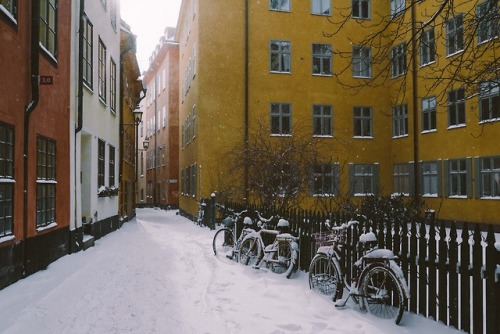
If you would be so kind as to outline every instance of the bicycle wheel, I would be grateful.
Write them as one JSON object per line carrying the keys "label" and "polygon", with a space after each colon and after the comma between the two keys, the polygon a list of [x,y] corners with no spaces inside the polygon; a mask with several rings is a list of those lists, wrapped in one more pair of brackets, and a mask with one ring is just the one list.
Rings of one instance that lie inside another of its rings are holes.
{"label": "bicycle wheel", "polygon": [[240,247],[240,263],[247,265],[255,265],[260,257],[261,255],[261,250],[260,245],[256,237],[249,237],[244,239]]}
{"label": "bicycle wheel", "polygon": [[404,311],[405,297],[401,285],[393,271],[381,265],[378,265],[371,268],[364,274],[359,289],[359,293],[361,298],[360,303],[367,308],[369,312],[379,317],[387,319],[393,319],[397,325],[401,320]]}
{"label": "bicycle wheel", "polygon": [[294,263],[292,259],[293,254],[294,250],[292,249],[291,244],[287,241],[282,241],[278,241],[277,250],[273,254],[270,264],[271,271],[276,273],[281,274],[285,273],[287,278],[290,277],[293,270]]}
{"label": "bicycle wheel", "polygon": [[327,255],[323,254],[317,254],[312,261],[309,268],[309,283],[310,289],[327,296],[331,296],[334,302],[341,294],[339,294],[342,285],[340,279],[340,274],[338,269]]}
{"label": "bicycle wheel", "polygon": [[213,250],[215,255],[219,256],[232,256],[233,248],[235,244],[233,236],[233,231],[226,228],[222,228],[215,233],[213,240]]}

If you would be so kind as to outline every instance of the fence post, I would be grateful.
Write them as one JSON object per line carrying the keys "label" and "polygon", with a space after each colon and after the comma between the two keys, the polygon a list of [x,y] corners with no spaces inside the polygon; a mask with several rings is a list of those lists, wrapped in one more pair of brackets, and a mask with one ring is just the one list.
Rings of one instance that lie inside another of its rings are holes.
{"label": "fence post", "polygon": [[447,276],[448,271],[446,267],[447,257],[448,257],[447,250],[446,233],[446,229],[444,223],[442,222],[440,227],[439,254],[439,288],[438,292],[439,308],[439,321],[443,322],[446,326],[448,323],[448,319],[447,315],[448,309],[448,293],[447,287],[448,283],[447,280],[448,274]]}
{"label": "fence post", "polygon": [[449,294],[449,315],[450,325],[458,329],[458,287],[458,269],[457,265],[458,261],[458,250],[457,233],[456,226],[455,222],[452,222],[451,227],[450,233],[449,250],[449,284],[448,288]]}
{"label": "fence post", "polygon": [[428,276],[429,282],[428,290],[429,292],[428,307],[429,309],[428,316],[433,318],[433,319],[437,320],[436,308],[437,300],[437,289],[436,278],[437,274],[436,263],[436,258],[437,254],[436,247],[436,233],[435,224],[434,220],[431,219],[429,229],[429,252],[428,256],[429,278]]}
{"label": "fence post", "polygon": [[[428,304],[427,295],[427,275],[425,275],[427,266],[427,241],[425,237],[426,235],[426,224],[429,218],[426,214],[426,219],[425,223],[420,223],[419,238],[419,253],[418,255],[419,291],[418,297],[419,301],[419,313],[427,317],[427,302]],[[412,293],[416,297],[416,293]]]}
{"label": "fence post", "polygon": [[486,263],[485,267],[486,285],[486,334],[492,334],[497,332],[500,325],[500,322],[497,315],[500,312],[498,304],[498,299],[500,296],[495,296],[495,291],[499,283],[495,281],[496,270],[497,260],[496,262],[497,251],[495,245],[495,236],[492,225],[490,224],[486,241],[487,244],[486,249]]}
{"label": "fence post", "polygon": [[470,315],[471,311],[470,288],[470,273],[469,269],[470,263],[470,255],[469,232],[467,223],[464,223],[462,230],[462,242],[460,248],[460,272],[461,278],[460,283],[461,298],[460,302],[461,316],[461,324],[460,328],[466,332],[470,332]]}
{"label": "fence post", "polygon": [[210,205],[210,219],[209,224],[210,224],[209,228],[212,230],[216,229],[215,228],[216,206],[216,197],[215,193],[213,193],[211,194]]}
{"label": "fence post", "polygon": [[472,265],[472,270],[473,280],[472,278],[473,290],[472,288],[473,294],[472,298],[473,314],[473,333],[483,333],[483,320],[482,318],[484,313],[483,306],[483,289],[482,266],[482,252],[483,252],[481,243],[482,239],[481,232],[479,228],[479,224],[475,224],[474,233],[473,239],[474,243],[472,247],[473,254],[472,257],[473,260]]}

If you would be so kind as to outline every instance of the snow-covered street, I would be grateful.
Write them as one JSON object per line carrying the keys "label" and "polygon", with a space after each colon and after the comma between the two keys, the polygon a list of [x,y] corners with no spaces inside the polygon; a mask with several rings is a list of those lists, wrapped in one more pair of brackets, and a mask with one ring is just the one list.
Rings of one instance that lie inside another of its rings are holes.
{"label": "snow-covered street", "polygon": [[309,290],[306,272],[296,272],[288,281],[284,276],[254,269],[214,256],[211,245],[214,232],[196,225],[172,211],[139,209],[137,218],[127,223],[120,229],[97,241],[95,247],[60,259],[47,268],[0,291],[0,333],[175,333],[350,333],[354,334],[431,333],[459,333],[436,322],[405,312],[401,327],[359,311],[351,302],[345,309],[336,309],[330,300]]}

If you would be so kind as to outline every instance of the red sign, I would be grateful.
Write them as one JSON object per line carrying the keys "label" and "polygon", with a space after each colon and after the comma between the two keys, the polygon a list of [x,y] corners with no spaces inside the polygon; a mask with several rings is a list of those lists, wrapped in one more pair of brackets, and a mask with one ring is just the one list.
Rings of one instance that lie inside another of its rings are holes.
{"label": "red sign", "polygon": [[52,85],[53,83],[53,76],[40,76],[40,85]]}

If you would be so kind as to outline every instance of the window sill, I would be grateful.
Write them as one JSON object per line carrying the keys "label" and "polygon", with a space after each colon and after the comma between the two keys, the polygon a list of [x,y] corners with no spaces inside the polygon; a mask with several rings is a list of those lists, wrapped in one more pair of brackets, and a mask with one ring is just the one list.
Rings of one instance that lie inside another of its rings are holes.
{"label": "window sill", "polygon": [[429,130],[425,130],[420,133],[423,134],[436,133],[437,131],[437,129],[433,129]]}
{"label": "window sill", "polygon": [[360,139],[371,140],[375,138],[372,136],[353,136],[354,139]]}
{"label": "window sill", "polygon": [[460,54],[464,52],[463,48],[462,50],[459,50],[451,54],[447,54],[446,57],[447,58],[452,57],[456,55]]}
{"label": "window sill", "polygon": [[427,198],[439,198],[439,195],[437,194],[423,194],[422,197]]}
{"label": "window sill", "polygon": [[448,196],[448,198],[453,199],[465,199],[469,198],[465,195],[450,195],[452,196]]}
{"label": "window sill", "polygon": [[336,197],[336,195],[334,194],[313,194],[312,197],[317,198],[329,198]]}
{"label": "window sill", "polygon": [[51,223],[45,226],[35,228],[37,229],[35,230],[39,233],[56,227],[57,225],[56,221]]}
{"label": "window sill", "polygon": [[422,68],[432,65],[436,63],[435,59],[434,61],[433,61],[423,64],[420,65],[420,68]]}
{"label": "window sill", "polygon": [[333,77],[333,73],[312,73],[312,76],[317,77]]}
{"label": "window sill", "polygon": [[396,139],[409,137],[409,135],[407,134],[403,134],[405,135],[394,136],[391,138]]}
{"label": "window sill", "polygon": [[8,241],[12,241],[16,239],[14,235],[6,235],[8,236],[0,237],[0,244],[10,242]]}
{"label": "window sill", "polygon": [[4,6],[0,4],[0,13],[6,14],[4,15],[11,21],[13,22],[10,22],[16,26],[18,25],[18,23],[16,19]]}
{"label": "window sill", "polygon": [[333,138],[333,135],[318,135],[316,134],[312,136],[315,138]]}
{"label": "window sill", "polygon": [[285,72],[287,71],[270,71],[270,74],[286,74],[291,75],[291,71]]}
{"label": "window sill", "polygon": [[492,119],[488,119],[480,121],[479,124],[483,124],[488,123],[500,121],[500,118],[490,118]]}
{"label": "window sill", "polygon": [[464,124],[450,125],[450,127],[449,125],[447,129],[450,130],[461,128],[465,128],[466,126],[465,122]]}
{"label": "window sill", "polygon": [[292,134],[272,134],[269,136],[274,137],[292,137]]}
{"label": "window sill", "polygon": [[483,196],[479,198],[482,200],[500,200],[500,196]]}
{"label": "window sill", "polygon": [[356,193],[351,196],[358,197],[362,197],[373,196],[376,194],[370,193]]}

